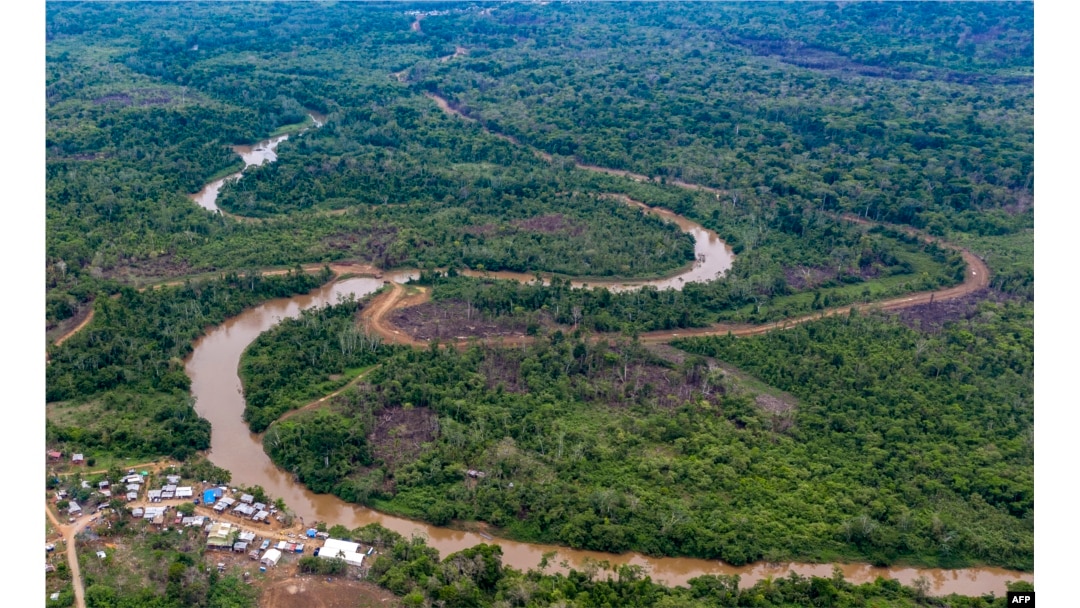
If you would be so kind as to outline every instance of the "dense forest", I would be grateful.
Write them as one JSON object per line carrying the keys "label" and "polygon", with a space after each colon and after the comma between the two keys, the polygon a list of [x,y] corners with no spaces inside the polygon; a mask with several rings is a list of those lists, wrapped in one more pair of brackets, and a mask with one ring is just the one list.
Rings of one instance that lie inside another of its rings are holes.
{"label": "dense forest", "polygon": [[[400,595],[405,606],[443,605],[448,606],[514,606],[535,607],[561,605],[586,608],[608,606],[687,608],[726,606],[794,607],[819,606],[873,606],[894,608],[924,606],[985,608],[1006,606],[1005,597],[965,597],[956,595],[930,598],[918,587],[908,587],[883,579],[860,585],[845,582],[841,576],[808,578],[792,574],[787,577],[760,581],[751,586],[740,588],[738,576],[704,576],[689,580],[689,587],[666,587],[653,582],[639,566],[613,566],[606,562],[590,562],[580,569],[548,574],[556,555],[545,556],[538,569],[522,572],[503,565],[501,547],[482,544],[441,558],[418,537],[407,539],[375,524],[352,530],[336,530],[337,535],[378,547],[380,552],[369,570],[369,578]],[[1018,591],[1031,590],[1031,585],[1017,582],[1009,587]]]}
{"label": "dense forest", "polygon": [[[271,458],[314,490],[441,524],[457,519],[486,521],[519,539],[608,551],[718,558],[733,564],[790,558],[820,561],[837,558],[952,566],[990,561],[1018,568],[1031,568],[1033,516],[1033,343],[1031,310],[1010,303],[982,305],[974,316],[931,333],[910,328],[895,316],[860,315],[832,318],[761,337],[696,339],[675,343],[683,349],[728,361],[799,398],[799,408],[771,412],[744,394],[728,394],[724,376],[698,357],[675,366],[633,341],[591,343],[555,332],[522,349],[477,345],[462,352],[453,349],[407,350],[385,359],[356,390],[343,393],[329,408],[301,414],[272,426],[263,439]],[[471,469],[487,473],[479,482],[465,475]]]}
{"label": "dense forest", "polygon": [[[305,313],[258,338],[241,361],[248,420],[274,461],[317,491],[439,524],[484,520],[509,537],[604,550],[709,557],[736,563],[791,559],[1033,568],[1033,370],[1034,266],[1033,6],[1029,3],[460,3],[427,4],[50,3],[46,8],[46,330],[50,342],[92,312],[90,324],[50,352],[46,375],[48,443],[105,458],[168,455],[183,459],[209,447],[210,426],[195,413],[182,361],[204,330],[266,299],[303,293],[331,279],[329,272],[265,277],[264,271],[340,261],[419,270],[435,307],[466,306],[469,313],[526,326],[536,339],[514,349],[480,341],[464,349],[388,347],[356,325],[365,302],[350,301]],[[545,574],[502,569],[496,547],[478,547],[440,562],[427,548],[397,538],[405,553],[372,568],[379,582],[415,604],[727,605],[929,605],[916,589],[798,577],[738,590],[730,579],[699,579],[688,589],[661,588],[636,572]],[[729,322],[758,323],[958,284],[967,273],[957,245],[984,259],[992,274],[988,290],[899,313],[853,313],[754,338],[714,337],[680,341],[677,356],[638,344],[637,333]],[[671,210],[717,233],[736,253],[732,268],[718,281],[628,292],[571,287],[569,279],[669,277],[695,261],[692,236],[619,197]],[[277,159],[222,187],[217,214],[195,205],[189,195],[244,166],[234,148],[282,133]],[[798,400],[782,408],[740,389],[723,365]],[[544,274],[547,285],[465,276],[463,269]],[[279,420],[283,413],[351,384],[329,404]],[[988,598],[953,598],[946,605],[995,605]],[[462,562],[486,564],[465,581]]]}

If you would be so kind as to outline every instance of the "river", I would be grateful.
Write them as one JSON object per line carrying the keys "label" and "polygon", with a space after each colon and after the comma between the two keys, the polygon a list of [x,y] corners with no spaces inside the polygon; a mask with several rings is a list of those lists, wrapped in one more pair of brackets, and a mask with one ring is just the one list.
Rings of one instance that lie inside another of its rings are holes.
{"label": "river", "polygon": [[[260,437],[250,432],[241,418],[245,405],[237,369],[242,353],[255,338],[284,319],[296,317],[302,310],[331,303],[349,294],[361,297],[376,291],[385,281],[404,282],[419,275],[416,271],[390,271],[381,279],[361,277],[338,281],[305,295],[268,301],[220,324],[198,340],[185,363],[198,413],[213,424],[209,460],[231,472],[234,484],[262,486],[270,496],[283,499],[306,522],[322,521],[353,528],[375,522],[407,536],[420,533],[443,556],[483,542],[501,545],[504,564],[520,569],[535,568],[545,552],[558,551],[554,563],[565,561],[579,568],[586,558],[643,566],[654,580],[670,585],[685,585],[689,579],[706,574],[738,574],[744,587],[768,577],[781,577],[792,571],[805,576],[831,576],[834,564],[760,563],[737,568],[718,561],[687,558],[654,558],[635,553],[618,555],[553,546],[485,538],[476,533],[447,529],[384,514],[326,495],[315,494],[273,464],[263,450]],[[878,568],[863,564],[840,564],[845,578],[854,583],[869,582],[880,576],[912,585],[922,576],[935,596],[953,593],[975,596],[992,592],[1003,596],[1007,581],[1022,580],[1033,582],[1033,575],[996,568],[942,569]],[[695,237],[697,261],[676,276],[652,281],[619,282],[589,281],[592,285],[602,284],[617,289],[634,289],[646,284],[677,288],[690,281],[713,279],[731,266],[731,251],[710,230],[666,210],[649,209],[676,222]],[[277,159],[273,148],[287,136],[282,136],[239,151],[248,166]],[[220,180],[208,185],[200,205],[216,210],[215,200]],[[529,281],[535,276],[512,273],[488,274]],[[625,198],[628,204],[642,205]]]}
{"label": "river", "polygon": [[[239,171],[213,181],[191,196],[192,200],[205,209],[214,212],[221,212],[215,203],[222,187],[227,181],[240,179],[247,168],[277,161],[276,147],[282,142],[289,138],[288,133],[255,143],[257,144],[250,146],[234,146],[233,150],[240,155],[244,163],[244,167]],[[314,112],[309,112],[315,127],[320,127],[324,124],[326,119],[324,115]]]}

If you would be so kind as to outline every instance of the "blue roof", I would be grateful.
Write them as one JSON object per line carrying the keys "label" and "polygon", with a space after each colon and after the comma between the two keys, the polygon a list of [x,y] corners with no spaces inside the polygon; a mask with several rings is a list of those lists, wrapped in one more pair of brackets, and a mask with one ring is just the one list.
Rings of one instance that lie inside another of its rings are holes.
{"label": "blue roof", "polygon": [[215,500],[215,493],[213,489],[209,490],[206,490],[203,495],[204,503],[209,504],[213,504]]}

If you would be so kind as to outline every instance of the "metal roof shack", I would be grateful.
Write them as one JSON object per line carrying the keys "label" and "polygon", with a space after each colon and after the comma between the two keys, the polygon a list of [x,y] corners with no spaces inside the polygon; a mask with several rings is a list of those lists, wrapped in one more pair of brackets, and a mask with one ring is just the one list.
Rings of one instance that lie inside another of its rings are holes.
{"label": "metal roof shack", "polygon": [[212,525],[208,534],[207,543],[208,547],[223,549],[227,549],[232,547],[232,543],[231,539],[234,535],[234,531],[233,524],[226,522],[217,522]]}
{"label": "metal roof shack", "polygon": [[240,501],[244,503],[250,504],[254,502],[254,498],[253,495],[248,494],[244,494],[240,497]]}
{"label": "metal roof shack", "polygon": [[268,521],[269,512],[265,511],[260,511],[253,516],[252,515],[252,520],[257,521]]}
{"label": "metal roof shack", "polygon": [[176,498],[189,498],[193,497],[193,489],[190,487],[176,487]]}
{"label": "metal roof shack", "polygon": [[68,508],[69,515],[73,515],[81,512],[81,507],[74,501],[70,501]]}
{"label": "metal roof shack", "polygon": [[126,494],[126,499],[129,503],[138,499],[138,495],[136,491],[131,491]]}
{"label": "metal roof shack", "polygon": [[255,540],[256,536],[255,532],[241,531],[239,535],[239,540],[246,542],[251,542]]}
{"label": "metal roof shack", "polygon": [[165,477],[169,484],[176,485],[181,481],[181,476],[177,475],[169,475]]}
{"label": "metal roof shack", "polygon": [[234,513],[240,514],[249,517],[255,514],[255,510],[249,505],[245,504],[240,504],[234,509]]}
{"label": "metal roof shack", "polygon": [[247,549],[249,543],[247,542],[240,541],[235,543],[234,543],[232,547],[233,551],[238,552],[245,552]]}
{"label": "metal roof shack", "polygon": [[144,514],[144,509],[140,507],[137,507],[132,510],[132,516],[136,518],[142,518]]}
{"label": "metal roof shack", "polygon": [[162,499],[162,490],[148,490],[148,498],[150,502],[160,502]]}
{"label": "metal roof shack", "polygon": [[81,453],[77,453],[73,455],[71,460],[73,464],[83,464],[84,460],[84,455]]}

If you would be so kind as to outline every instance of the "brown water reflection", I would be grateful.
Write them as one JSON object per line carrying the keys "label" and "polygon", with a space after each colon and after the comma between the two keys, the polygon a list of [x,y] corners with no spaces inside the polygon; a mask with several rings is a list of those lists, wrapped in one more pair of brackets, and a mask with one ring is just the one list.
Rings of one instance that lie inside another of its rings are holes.
{"label": "brown water reflection", "polygon": [[[564,560],[579,568],[585,559],[606,560],[613,564],[633,564],[645,567],[654,580],[674,585],[686,584],[689,579],[705,574],[738,574],[745,586],[767,577],[780,577],[792,570],[802,575],[831,576],[832,564],[756,564],[738,568],[715,561],[685,558],[653,558],[634,553],[617,555],[496,539],[491,541],[475,533],[452,530],[387,515],[345,502],[333,496],[314,494],[295,481],[293,475],[277,468],[263,451],[259,437],[250,432],[242,421],[244,402],[237,370],[241,353],[256,337],[286,317],[295,317],[304,309],[329,303],[346,294],[367,295],[380,287],[384,280],[403,282],[418,275],[412,272],[387,272],[384,279],[354,278],[331,284],[306,295],[269,301],[221,324],[196,342],[186,364],[198,413],[212,422],[211,461],[231,472],[237,484],[262,486],[271,496],[280,497],[307,522],[320,521],[354,527],[374,522],[406,535],[423,534],[442,556],[484,542],[500,544],[504,552],[504,564],[523,569],[536,567],[545,551],[558,551],[556,562]],[[967,595],[1004,594],[1006,581],[1021,580],[1033,582],[1033,575],[994,568],[977,568],[957,570],[898,568],[876,568],[866,565],[840,565],[846,579],[855,583],[872,581],[878,576],[892,577],[911,585],[919,576],[926,577],[933,594],[961,593]]]}
{"label": "brown water reflection", "polygon": [[[288,133],[255,143],[251,146],[234,146],[233,150],[240,155],[245,164],[244,168],[239,171],[209,183],[201,190],[190,197],[203,208],[213,212],[219,212],[216,201],[221,188],[227,181],[240,179],[247,168],[277,161],[276,149],[279,143],[289,138]],[[316,129],[325,124],[326,116],[316,112],[308,111]]]}

